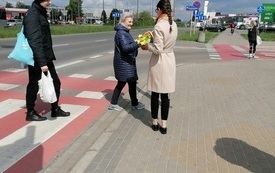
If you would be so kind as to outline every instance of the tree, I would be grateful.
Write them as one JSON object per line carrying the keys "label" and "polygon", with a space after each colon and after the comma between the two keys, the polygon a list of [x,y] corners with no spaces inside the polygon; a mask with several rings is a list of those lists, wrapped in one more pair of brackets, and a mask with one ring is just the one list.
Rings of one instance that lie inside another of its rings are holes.
{"label": "tree", "polygon": [[105,25],[107,21],[107,16],[105,10],[103,10],[101,16],[101,20]]}
{"label": "tree", "polygon": [[145,11],[141,12],[138,16],[140,17],[136,19],[134,19],[134,25],[138,25],[147,26],[153,25],[155,22],[150,13],[151,12]]}
{"label": "tree", "polygon": [[8,8],[14,8],[12,4],[8,2],[7,2],[5,7]]}
{"label": "tree", "polygon": [[59,14],[58,10],[53,8],[50,13],[50,18],[52,22],[53,23],[57,23],[57,22],[59,19]]}
{"label": "tree", "polygon": [[30,7],[30,6],[25,4],[22,2],[18,1],[16,4],[16,8],[29,9]]}
{"label": "tree", "polygon": [[[121,15],[122,11],[117,9],[112,9],[112,10],[109,17],[110,20],[114,20],[113,14],[115,14],[120,13]],[[119,20],[119,17],[115,17],[116,20]]]}
{"label": "tree", "polygon": [[82,9],[82,5],[83,1],[81,0],[70,0],[70,2],[68,6],[66,6],[67,14],[69,17],[70,15],[70,19],[76,21],[77,16],[78,17],[82,17],[83,16]]}

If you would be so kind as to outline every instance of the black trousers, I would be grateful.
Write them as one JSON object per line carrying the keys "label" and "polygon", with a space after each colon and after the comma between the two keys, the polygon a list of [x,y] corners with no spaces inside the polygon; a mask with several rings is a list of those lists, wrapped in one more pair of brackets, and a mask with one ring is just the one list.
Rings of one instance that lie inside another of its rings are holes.
{"label": "black trousers", "polygon": [[[32,66],[28,65],[28,70],[29,82],[27,86],[26,93],[26,104],[28,112],[34,110],[35,104],[35,102],[37,98],[37,94],[39,89],[38,82],[41,78],[41,73],[42,73],[41,69],[37,63],[35,63],[34,66]],[[56,72],[53,62],[49,62],[47,65],[50,73],[53,80],[54,85],[57,98],[57,101],[51,104],[52,108],[53,109],[57,108],[60,94],[60,89],[61,83],[59,78]]]}
{"label": "black trousers", "polygon": [[168,96],[168,93],[160,93],[152,92],[151,97],[151,115],[153,119],[158,119],[159,102],[159,94],[161,97],[161,119],[163,120],[167,120],[168,118],[170,104],[170,100]]}
{"label": "black trousers", "polygon": [[249,41],[249,53],[252,54],[250,53],[255,53],[256,52],[256,48],[257,42],[255,41]]}
{"label": "black trousers", "polygon": [[138,101],[137,97],[136,88],[137,82],[135,81],[128,82],[122,81],[118,81],[116,86],[113,92],[112,98],[111,100],[111,104],[116,104],[118,103],[118,99],[120,95],[122,90],[126,84],[127,83],[128,83],[129,93],[131,101],[132,106],[134,106],[138,105]]}

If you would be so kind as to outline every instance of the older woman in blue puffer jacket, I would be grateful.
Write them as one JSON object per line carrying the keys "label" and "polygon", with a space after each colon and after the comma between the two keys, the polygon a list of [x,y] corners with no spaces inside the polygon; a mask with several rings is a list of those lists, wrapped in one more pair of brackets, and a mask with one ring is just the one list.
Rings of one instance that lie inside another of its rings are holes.
{"label": "older woman in blue puffer jacket", "polygon": [[136,58],[138,54],[138,50],[139,46],[135,41],[129,32],[130,32],[131,28],[133,24],[133,16],[130,12],[126,12],[121,15],[119,24],[117,24],[114,28],[116,32],[114,40],[115,42],[115,49],[113,63],[115,76],[118,81],[116,86],[113,92],[111,103],[108,110],[115,110],[120,111],[124,109],[118,105],[118,99],[123,88],[128,82],[129,93],[131,101],[132,107],[134,109],[144,109],[144,104],[138,102],[136,91],[136,87],[138,78],[136,64]]}

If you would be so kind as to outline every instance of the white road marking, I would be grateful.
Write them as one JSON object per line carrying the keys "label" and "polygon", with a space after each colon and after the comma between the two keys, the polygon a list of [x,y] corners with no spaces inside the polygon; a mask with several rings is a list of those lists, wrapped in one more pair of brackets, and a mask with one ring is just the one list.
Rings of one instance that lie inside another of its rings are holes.
{"label": "white road marking", "polygon": [[15,68],[9,68],[7,69],[2,70],[0,71],[13,72],[15,73],[24,71],[27,69]]}
{"label": "white road marking", "polygon": [[90,59],[94,59],[104,56],[102,55],[97,55],[90,57]]}
{"label": "white road marking", "polygon": [[8,115],[21,109],[22,109],[23,106],[25,106],[25,100],[13,99],[7,99],[7,100],[0,102],[0,118],[2,118]]}
{"label": "white road marking", "polygon": [[175,48],[179,48],[183,49],[181,48],[186,49],[205,49],[207,48],[194,47],[190,47],[178,46],[173,47]]}
{"label": "white road marking", "polygon": [[68,63],[62,65],[56,66],[56,69],[58,69],[72,65],[79,63],[84,62],[84,60],[77,60],[79,61],[75,61]]}
{"label": "white road marking", "polygon": [[115,77],[114,76],[110,76],[104,79],[105,80],[117,81]]}
{"label": "white road marking", "polygon": [[104,39],[100,40],[95,40],[95,42],[102,42],[107,41],[107,39]]}
{"label": "white road marking", "polygon": [[53,45],[53,47],[57,47],[68,46],[70,44],[61,44],[57,45]]}
{"label": "white road marking", "polygon": [[90,91],[83,91],[77,95],[75,96],[77,97],[84,98],[99,99],[100,99],[106,95],[107,93],[98,92]]}
{"label": "white road marking", "polygon": [[92,76],[93,75],[81,74],[74,74],[69,76],[70,77],[77,78],[81,78],[86,79]]}
{"label": "white road marking", "polygon": [[[33,121],[14,132],[10,135],[0,140],[0,151],[1,155],[0,160],[0,172],[2,172],[8,168],[37,147],[59,131],[76,118],[89,108],[88,106],[72,105],[66,104],[62,104],[61,107],[65,110],[71,112],[71,116],[64,118],[57,118],[55,119],[38,122]],[[50,119],[50,112],[45,115]],[[40,157],[42,156],[37,156]]]}
{"label": "white road marking", "polygon": [[4,90],[5,91],[18,87],[20,85],[8,84],[0,83],[0,90]]}

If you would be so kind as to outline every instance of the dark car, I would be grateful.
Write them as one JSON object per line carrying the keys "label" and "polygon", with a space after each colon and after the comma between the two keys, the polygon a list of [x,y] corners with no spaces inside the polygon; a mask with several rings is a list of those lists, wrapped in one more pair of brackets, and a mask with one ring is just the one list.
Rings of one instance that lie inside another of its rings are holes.
{"label": "dark car", "polygon": [[269,31],[275,32],[275,23],[271,24],[265,25],[260,25],[259,28],[259,32],[271,32]]}
{"label": "dark car", "polygon": [[223,26],[218,24],[209,24],[211,25],[206,25],[202,27],[199,28],[200,31],[204,31],[203,30],[205,31],[214,32],[220,32],[226,30],[226,27]]}

